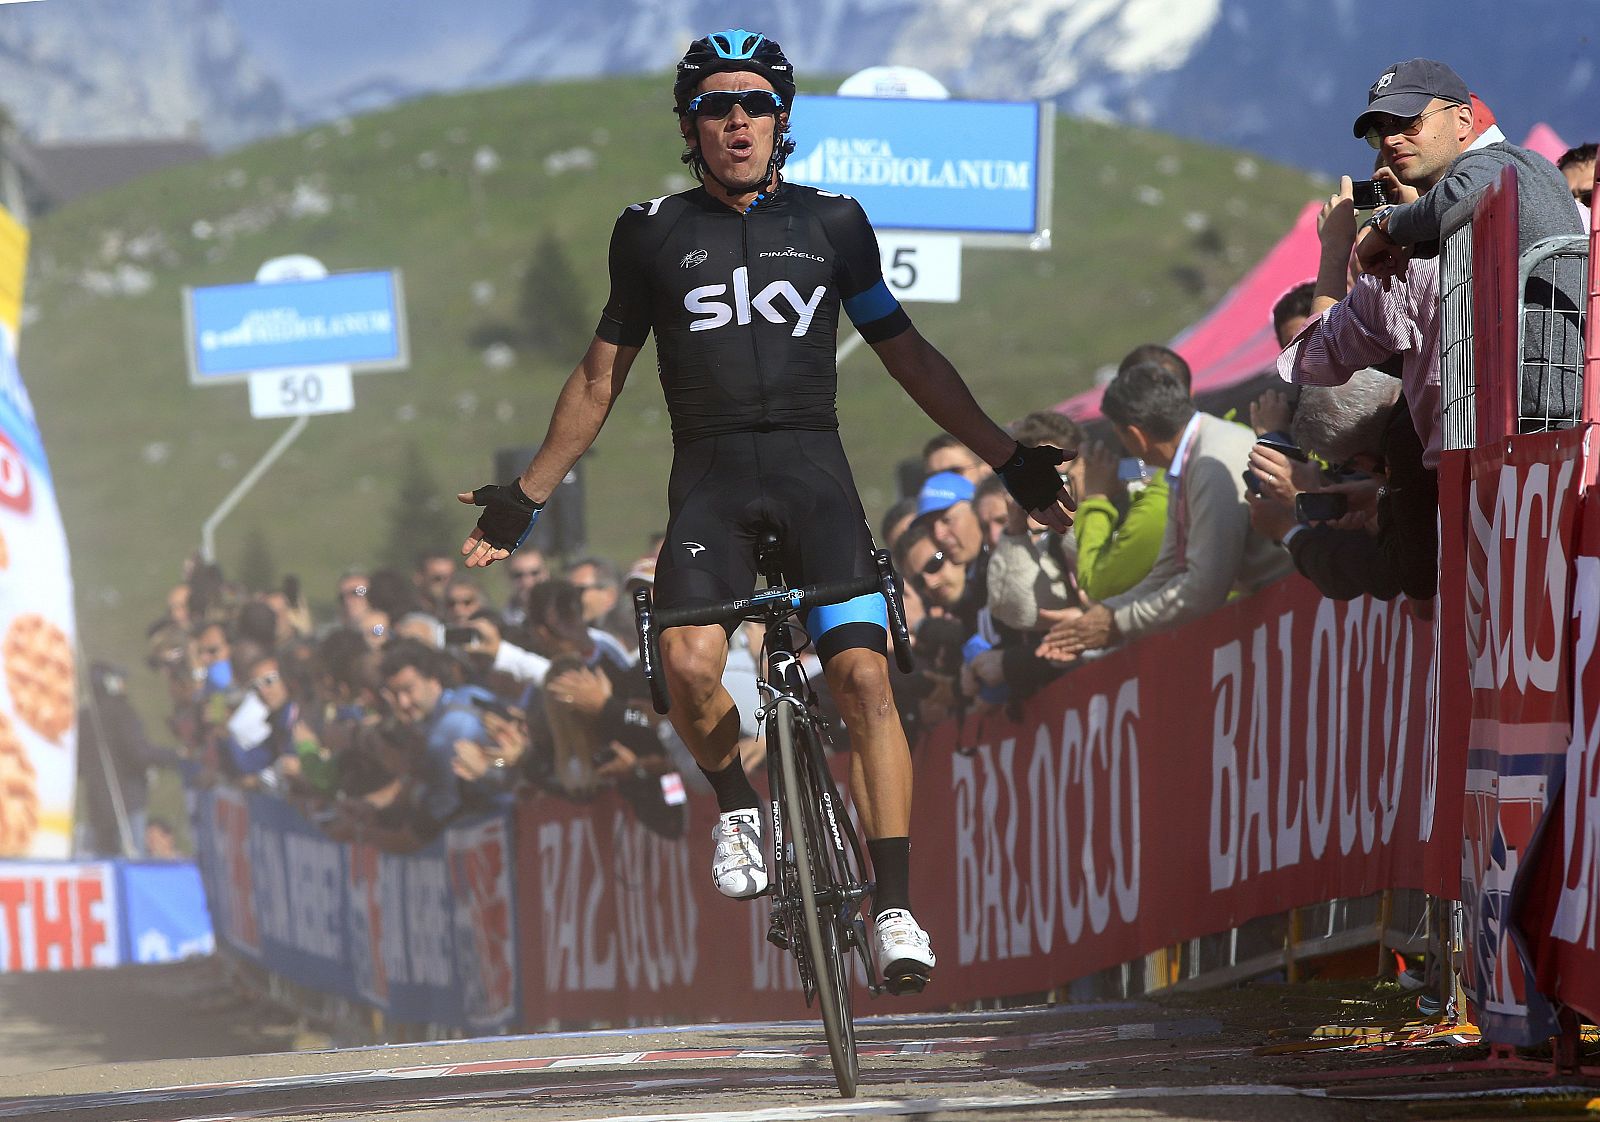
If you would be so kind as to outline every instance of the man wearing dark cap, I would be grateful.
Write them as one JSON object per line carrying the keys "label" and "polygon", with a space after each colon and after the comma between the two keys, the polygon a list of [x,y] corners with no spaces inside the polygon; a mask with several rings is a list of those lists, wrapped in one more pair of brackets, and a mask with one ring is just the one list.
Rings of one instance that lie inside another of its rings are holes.
{"label": "man wearing dark cap", "polygon": [[[1365,110],[1355,119],[1353,132],[1379,151],[1393,177],[1388,190],[1400,200],[1370,219],[1355,247],[1362,269],[1380,277],[1402,275],[1412,255],[1434,256],[1449,211],[1495,183],[1505,166],[1515,167],[1518,183],[1519,253],[1547,237],[1582,234],[1580,222],[1562,174],[1544,156],[1509,143],[1497,127],[1476,133],[1471,94],[1462,79],[1444,62],[1413,58],[1388,67],[1370,87]],[[1530,308],[1543,309],[1543,324],[1530,319],[1525,341],[1520,410],[1525,418],[1565,419],[1577,417],[1576,378],[1580,354],[1576,312],[1583,294],[1559,290],[1551,263],[1547,262],[1531,276],[1522,298]],[[1525,431],[1535,431],[1544,424],[1524,422]]]}

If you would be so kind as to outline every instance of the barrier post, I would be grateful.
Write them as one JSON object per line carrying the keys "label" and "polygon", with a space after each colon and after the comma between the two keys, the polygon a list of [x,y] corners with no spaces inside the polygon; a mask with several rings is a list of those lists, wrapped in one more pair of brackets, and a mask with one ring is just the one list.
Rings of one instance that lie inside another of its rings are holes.
{"label": "barrier post", "polygon": [[1290,908],[1288,926],[1284,949],[1286,983],[1293,985],[1299,981],[1299,963],[1298,948],[1302,935],[1302,917],[1301,908]]}
{"label": "barrier post", "polygon": [[1587,299],[1587,313],[1585,327],[1585,349],[1582,417],[1587,422],[1600,423],[1600,196],[1591,196]]}
{"label": "barrier post", "polygon": [[1387,955],[1386,935],[1392,916],[1392,890],[1385,889],[1380,896],[1377,924],[1376,950],[1377,956],[1377,973],[1380,978],[1389,975],[1392,961]]}

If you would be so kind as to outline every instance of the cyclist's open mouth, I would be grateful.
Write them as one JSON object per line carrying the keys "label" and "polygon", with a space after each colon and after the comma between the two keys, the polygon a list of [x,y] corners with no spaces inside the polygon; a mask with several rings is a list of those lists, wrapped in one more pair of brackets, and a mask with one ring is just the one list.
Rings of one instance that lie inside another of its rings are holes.
{"label": "cyclist's open mouth", "polygon": [[754,141],[747,137],[738,137],[728,142],[727,149],[730,157],[737,161],[749,160],[754,152]]}

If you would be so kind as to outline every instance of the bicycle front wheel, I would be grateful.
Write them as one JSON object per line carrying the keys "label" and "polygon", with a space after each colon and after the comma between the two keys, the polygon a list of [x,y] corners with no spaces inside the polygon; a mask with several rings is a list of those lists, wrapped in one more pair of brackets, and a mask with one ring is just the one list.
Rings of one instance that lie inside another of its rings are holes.
{"label": "bicycle front wheel", "polygon": [[817,891],[836,888],[828,871],[831,865],[823,852],[827,842],[820,832],[818,811],[819,793],[811,782],[802,783],[802,775],[809,779],[809,772],[799,766],[799,747],[794,728],[795,714],[789,705],[781,703],[774,720],[782,777],[784,817],[794,852],[794,864],[800,891],[806,949],[813,974],[821,1017],[839,1090],[843,1098],[855,1097],[859,1072],[846,959],[833,909],[819,910]]}

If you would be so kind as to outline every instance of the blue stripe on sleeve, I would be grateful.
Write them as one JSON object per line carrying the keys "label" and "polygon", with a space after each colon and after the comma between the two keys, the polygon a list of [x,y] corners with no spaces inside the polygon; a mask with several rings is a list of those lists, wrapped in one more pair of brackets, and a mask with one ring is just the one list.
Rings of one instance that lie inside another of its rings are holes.
{"label": "blue stripe on sleeve", "polygon": [[901,308],[899,303],[881,277],[875,285],[860,293],[843,301],[844,309],[851,320],[858,328],[889,316]]}
{"label": "blue stripe on sleeve", "polygon": [[881,594],[876,592],[863,595],[839,604],[827,605],[813,609],[807,614],[806,628],[815,641],[828,631],[844,624],[857,622],[875,624],[888,630],[888,619],[887,608]]}

